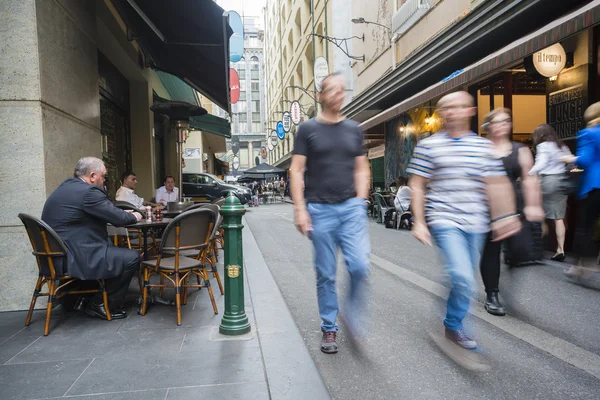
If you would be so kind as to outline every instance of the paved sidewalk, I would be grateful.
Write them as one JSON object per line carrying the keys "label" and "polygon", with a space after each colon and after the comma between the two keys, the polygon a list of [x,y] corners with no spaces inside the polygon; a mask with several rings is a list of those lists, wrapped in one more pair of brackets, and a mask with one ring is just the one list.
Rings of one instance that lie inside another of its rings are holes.
{"label": "paved sidewalk", "polygon": [[[136,296],[139,291],[135,279],[130,289],[128,319],[109,322],[87,317],[77,312],[67,313],[58,306],[53,313],[50,336],[42,336],[44,313],[36,310],[30,327],[24,328],[25,312],[0,313],[0,400],[66,398],[105,400],[150,400],[207,398],[252,400],[257,399],[329,399],[329,394],[323,382],[249,228],[244,228],[246,311],[252,326],[250,334],[237,337],[219,335],[218,329],[224,308],[224,297],[219,294],[215,279],[211,278],[220,313],[214,316],[206,289],[191,291],[187,305],[183,307],[183,326],[177,327],[174,307],[153,304],[144,318],[136,314]],[[172,291],[165,291],[165,297],[172,296]],[[223,269],[221,252],[219,269]]]}

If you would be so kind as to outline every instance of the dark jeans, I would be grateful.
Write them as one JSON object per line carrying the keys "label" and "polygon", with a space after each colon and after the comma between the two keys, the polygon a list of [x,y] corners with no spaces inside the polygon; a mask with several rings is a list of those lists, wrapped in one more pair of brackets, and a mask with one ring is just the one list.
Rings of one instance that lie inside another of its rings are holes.
{"label": "dark jeans", "polygon": [[[109,303],[111,307],[118,307],[122,306],[124,300],[131,281],[138,269],[142,258],[137,250],[122,249],[127,251],[122,253],[126,256],[125,263],[122,275],[105,280],[106,289],[108,293]],[[94,293],[90,299],[94,304],[103,304],[102,293]]]}
{"label": "dark jeans", "polygon": [[480,264],[480,270],[486,293],[499,292],[500,264],[500,257],[502,245],[502,241],[496,242],[491,242],[491,233],[489,233],[487,237]]}
{"label": "dark jeans", "polygon": [[597,221],[600,216],[600,189],[592,190],[583,201],[582,211],[579,222],[576,229],[575,236],[575,249],[580,257],[589,258],[594,258],[598,256],[598,244],[594,239],[596,232]]}

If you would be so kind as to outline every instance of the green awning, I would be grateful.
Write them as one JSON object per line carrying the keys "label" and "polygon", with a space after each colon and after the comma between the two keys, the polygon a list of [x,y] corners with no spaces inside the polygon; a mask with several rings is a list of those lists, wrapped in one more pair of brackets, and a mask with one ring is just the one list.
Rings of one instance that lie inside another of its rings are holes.
{"label": "green awning", "polygon": [[156,73],[168,92],[172,100],[179,101],[184,101],[192,104],[200,106],[198,102],[197,96],[195,95],[194,90],[186,83],[177,77],[167,73],[159,71],[156,71]]}
{"label": "green awning", "polygon": [[210,114],[207,114],[202,116],[196,117],[192,117],[190,120],[190,128],[203,131],[212,133],[216,135],[222,136],[226,138],[231,138],[231,126],[229,121],[223,118],[218,117]]}

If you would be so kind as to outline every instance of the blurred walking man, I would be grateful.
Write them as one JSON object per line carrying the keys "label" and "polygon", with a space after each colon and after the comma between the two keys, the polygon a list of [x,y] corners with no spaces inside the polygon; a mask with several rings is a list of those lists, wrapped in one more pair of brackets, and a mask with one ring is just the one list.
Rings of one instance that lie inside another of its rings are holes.
{"label": "blurred walking man", "polygon": [[456,344],[467,349],[474,349],[478,344],[463,330],[463,320],[469,310],[470,298],[475,283],[474,272],[479,266],[482,250],[491,225],[495,240],[500,240],[517,232],[520,228],[512,187],[505,173],[502,162],[494,154],[492,143],[470,131],[470,120],[475,114],[474,100],[467,92],[456,92],[443,97],[438,104],[438,111],[444,122],[445,132],[438,133],[420,142],[415,149],[408,171],[412,175],[410,184],[412,191],[412,207],[414,219],[413,234],[419,241],[431,245],[431,236],[443,255],[447,272],[451,280],[451,289],[447,303],[447,312],[444,320],[445,336]]}
{"label": "blurred walking man", "polygon": [[370,171],[363,142],[363,133],[355,122],[345,119],[340,112],[345,96],[345,86],[343,77],[337,73],[324,78],[319,98],[323,110],[321,116],[302,123],[299,127],[296,137],[291,167],[291,192],[294,203],[296,228],[304,235],[309,237],[313,243],[317,285],[317,291],[322,333],[321,351],[328,353],[337,353],[337,326],[338,302],[336,291],[336,253],[339,245],[344,256],[351,283],[348,298],[348,309],[344,314],[350,340],[357,346],[357,339],[364,339],[363,324],[366,302],[366,288],[370,266],[370,246],[367,223],[366,204],[370,179]]}

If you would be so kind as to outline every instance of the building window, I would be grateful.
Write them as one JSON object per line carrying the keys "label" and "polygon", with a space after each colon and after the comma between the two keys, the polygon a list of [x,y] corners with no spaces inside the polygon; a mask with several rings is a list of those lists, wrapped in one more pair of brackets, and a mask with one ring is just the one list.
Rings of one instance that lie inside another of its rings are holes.
{"label": "building window", "polygon": [[238,101],[237,106],[237,110],[239,113],[243,113],[247,112],[247,102],[245,101]]}
{"label": "building window", "polygon": [[239,125],[239,133],[248,133],[248,124],[246,120],[244,119],[245,120],[240,120]]}
{"label": "building window", "polygon": [[252,132],[255,133],[262,133],[262,124],[259,122],[253,122],[252,125]]}
{"label": "building window", "polygon": [[259,82],[252,81],[251,84],[251,90],[254,92],[259,92],[260,90],[260,86]]}
{"label": "building window", "polygon": [[245,101],[247,100],[246,95],[246,91],[244,90],[245,91],[240,91],[239,101]]}

